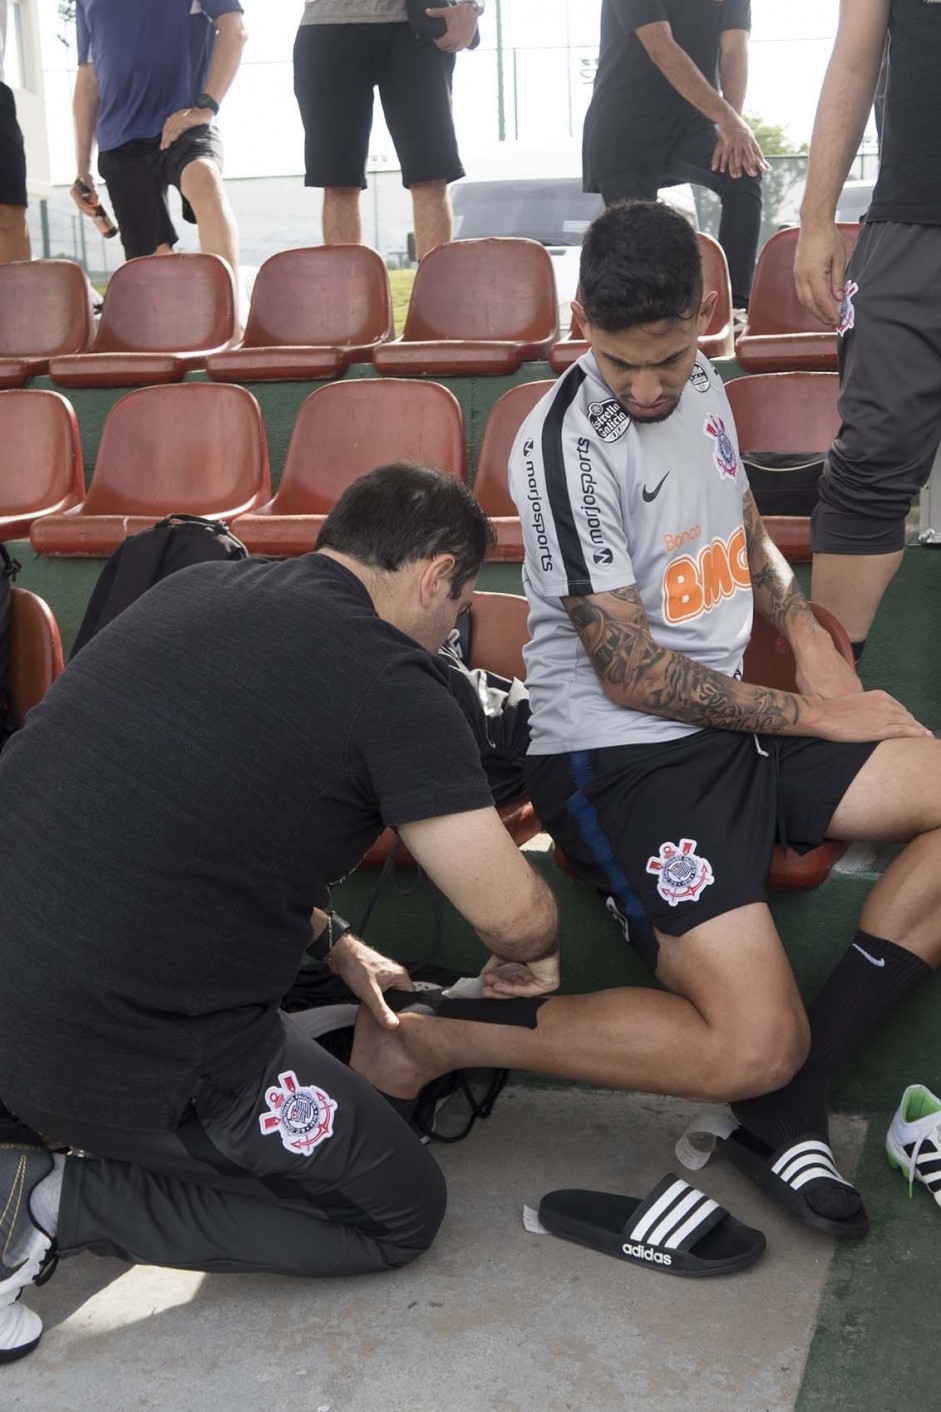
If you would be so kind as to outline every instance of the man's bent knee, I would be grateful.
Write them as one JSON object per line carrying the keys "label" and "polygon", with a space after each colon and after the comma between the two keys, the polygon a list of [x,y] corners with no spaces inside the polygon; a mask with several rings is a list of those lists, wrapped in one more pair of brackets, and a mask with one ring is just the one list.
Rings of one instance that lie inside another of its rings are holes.
{"label": "man's bent knee", "polygon": [[409,1264],[431,1247],[443,1221],[447,1203],[447,1190],[443,1174],[429,1154],[428,1163],[421,1189],[414,1192],[415,1199],[413,1209],[398,1222],[394,1237],[378,1238],[377,1243],[388,1268],[398,1268]]}
{"label": "man's bent knee", "polygon": [[757,1096],[775,1091],[788,1084],[805,1062],[810,1044],[809,1026],[805,1016],[782,1020],[762,1036],[752,1036],[728,1043],[722,1060],[712,1075],[716,1090],[710,1096],[720,1101],[731,1101]]}
{"label": "man's bent knee", "polygon": [[181,189],[183,194],[195,210],[201,205],[210,202],[222,202],[223,190],[221,174],[215,163],[205,158],[197,158],[184,168],[181,177]]}

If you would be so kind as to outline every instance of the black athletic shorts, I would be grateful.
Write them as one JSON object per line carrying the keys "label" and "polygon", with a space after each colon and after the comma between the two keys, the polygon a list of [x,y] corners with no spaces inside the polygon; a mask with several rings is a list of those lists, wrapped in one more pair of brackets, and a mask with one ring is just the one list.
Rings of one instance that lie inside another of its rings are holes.
{"label": "black athletic shorts", "polygon": [[451,182],[464,175],[457,147],[451,108],[451,89],[455,57],[416,37],[407,23],[301,25],[294,47],[294,85],[305,133],[306,186],[317,187],[366,188],[365,171],[372,125],[374,88],[378,87],[386,122],[400,162],[404,187],[435,181]]}
{"label": "black athletic shorts", "polygon": [[9,86],[0,81],[0,205],[27,207],[26,166],[24,139],[17,120],[14,95]]}
{"label": "black athletic shorts", "polygon": [[756,736],[727,731],[707,730],[660,745],[627,745],[552,756],[532,756],[527,760],[530,795],[540,820],[580,875],[613,899],[629,922],[631,938],[653,970],[657,949],[651,928],[676,937],[719,915],[753,902],[767,901],[766,880],[775,840],[803,853],[823,841],[836,808],[877,743],[841,744],[803,737]]}
{"label": "black athletic shorts", "polygon": [[[151,254],[162,244],[175,245],[178,236],[170,217],[167,199],[168,186],[172,185],[181,191],[182,172],[193,161],[201,158],[210,159],[221,173],[223,158],[222,142],[215,124],[203,124],[185,131],[166,151],[160,151],[160,138],[136,139],[99,154],[98,169],[106,184],[127,259]],[[189,204],[183,197],[183,219],[195,224],[195,217]]]}

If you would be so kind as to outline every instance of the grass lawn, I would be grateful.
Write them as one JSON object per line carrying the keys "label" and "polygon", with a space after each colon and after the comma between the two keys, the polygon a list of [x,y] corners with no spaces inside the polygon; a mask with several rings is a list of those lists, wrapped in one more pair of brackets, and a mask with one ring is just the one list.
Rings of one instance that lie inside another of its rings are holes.
{"label": "grass lawn", "polygon": [[416,271],[412,269],[389,270],[389,276],[392,298],[395,328],[398,336],[403,329]]}

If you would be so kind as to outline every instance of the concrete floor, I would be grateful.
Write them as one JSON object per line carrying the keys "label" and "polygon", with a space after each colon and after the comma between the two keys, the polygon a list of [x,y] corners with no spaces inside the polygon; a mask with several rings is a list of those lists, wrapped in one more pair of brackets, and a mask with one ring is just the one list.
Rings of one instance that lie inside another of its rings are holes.
{"label": "concrete floor", "polygon": [[[520,1086],[505,1091],[492,1118],[458,1146],[435,1149],[451,1189],[449,1213],[434,1250],[402,1272],[343,1281],[304,1282],[272,1277],[205,1276],[82,1257],[63,1263],[50,1284],[29,1294],[47,1329],[37,1353],[0,1372],[0,1412],[41,1412],[79,1407],[104,1412],[556,1412],[792,1412],[799,1389],[834,1243],[781,1217],[739,1174],[718,1160],[690,1179],[768,1236],[768,1251],[752,1270],[725,1279],[689,1281],[630,1266],[556,1239],[525,1233],[520,1212],[554,1186],[583,1186],[641,1195],[676,1164],[672,1145],[695,1108],[677,1101],[572,1088],[543,1089]],[[834,1122],[834,1146],[850,1174],[865,1133],[864,1120],[843,1118]]]}

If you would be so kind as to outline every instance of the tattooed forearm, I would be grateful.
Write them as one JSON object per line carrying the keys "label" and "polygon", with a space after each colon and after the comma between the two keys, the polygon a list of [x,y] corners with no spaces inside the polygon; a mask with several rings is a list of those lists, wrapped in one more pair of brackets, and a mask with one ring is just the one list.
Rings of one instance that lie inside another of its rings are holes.
{"label": "tattooed forearm", "polygon": [[653,642],[639,592],[632,587],[593,597],[562,599],[566,609],[608,694],[625,706],[701,726],[750,732],[781,733],[800,720],[800,699],[794,695],[736,681]]}
{"label": "tattooed forearm", "polygon": [[787,628],[796,621],[816,629],[816,620],[789,566],[766,532],[751,493],[747,491],[743,505],[749,567],[757,611],[780,632],[787,635]]}

